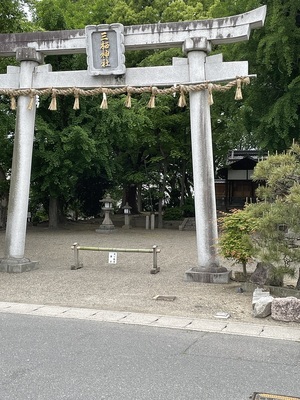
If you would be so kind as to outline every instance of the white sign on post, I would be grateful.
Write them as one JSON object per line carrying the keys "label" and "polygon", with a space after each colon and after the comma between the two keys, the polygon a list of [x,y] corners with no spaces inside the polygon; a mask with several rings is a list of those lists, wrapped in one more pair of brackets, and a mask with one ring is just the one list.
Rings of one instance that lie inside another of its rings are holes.
{"label": "white sign on post", "polygon": [[117,252],[109,252],[109,258],[108,260],[109,264],[117,264]]}

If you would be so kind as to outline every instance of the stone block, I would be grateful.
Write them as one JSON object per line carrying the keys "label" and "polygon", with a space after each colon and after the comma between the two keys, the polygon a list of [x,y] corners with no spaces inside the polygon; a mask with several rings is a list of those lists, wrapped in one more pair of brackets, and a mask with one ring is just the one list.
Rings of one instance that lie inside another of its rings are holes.
{"label": "stone block", "polygon": [[229,283],[231,277],[232,271],[217,272],[199,271],[199,270],[195,268],[191,268],[185,272],[185,281],[190,282],[211,283],[220,284]]}
{"label": "stone block", "polygon": [[267,297],[270,297],[270,292],[265,290],[261,288],[256,288],[253,293],[252,304],[253,309],[255,305],[261,298]]}
{"label": "stone block", "polygon": [[27,272],[33,270],[38,269],[38,261],[31,261],[28,259],[19,259],[21,260],[15,259],[0,259],[0,272],[15,273],[20,273]]}
{"label": "stone block", "polygon": [[[295,297],[300,299],[300,290],[298,290],[288,287],[287,287],[286,287],[264,286],[264,289],[269,291],[272,296],[273,294],[273,297]],[[250,282],[241,282],[241,288],[245,291],[249,292],[254,291],[257,287],[258,286]]]}
{"label": "stone block", "polygon": [[273,300],[271,308],[271,317],[276,320],[280,321],[289,322],[300,322],[300,300],[294,297],[287,297],[285,298],[277,298]]}
{"label": "stone block", "polygon": [[266,296],[258,299],[255,304],[253,309],[253,313],[254,317],[259,318],[264,318],[270,315],[271,315],[271,308],[272,302],[274,298],[271,296]]}

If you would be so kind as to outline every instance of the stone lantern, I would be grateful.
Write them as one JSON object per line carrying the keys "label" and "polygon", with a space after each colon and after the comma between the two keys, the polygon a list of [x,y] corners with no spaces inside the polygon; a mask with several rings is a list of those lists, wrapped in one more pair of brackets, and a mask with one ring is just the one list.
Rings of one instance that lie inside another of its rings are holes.
{"label": "stone lantern", "polygon": [[122,208],[124,212],[125,224],[121,227],[125,229],[129,229],[131,228],[130,221],[130,216],[132,207],[128,205],[128,202],[126,202],[125,206],[122,207]]}
{"label": "stone lantern", "polygon": [[98,229],[97,228],[96,232],[101,233],[109,233],[113,231],[114,231],[115,227],[110,217],[110,212],[113,211],[113,200],[110,196],[110,194],[107,194],[106,197],[99,201],[103,204],[102,209],[104,212],[104,219],[102,223]]}

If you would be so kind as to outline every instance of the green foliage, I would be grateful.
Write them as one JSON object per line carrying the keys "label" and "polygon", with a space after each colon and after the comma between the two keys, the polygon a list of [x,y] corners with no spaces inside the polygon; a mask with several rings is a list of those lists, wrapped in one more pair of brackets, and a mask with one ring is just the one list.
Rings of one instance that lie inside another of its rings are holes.
{"label": "green foliage", "polygon": [[13,113],[9,110],[9,106],[5,101],[5,99],[0,99],[3,101],[0,105],[0,114],[1,118],[0,131],[0,144],[1,152],[0,163],[0,167],[7,173],[11,166],[11,161],[13,149],[14,126],[15,122],[15,117]]}
{"label": "green foliage", "polygon": [[254,171],[253,180],[266,182],[266,184],[259,187],[257,194],[263,200],[271,202],[276,199],[283,200],[289,199],[289,195],[296,195],[294,191],[298,192],[298,188],[300,181],[300,146],[297,144],[293,144],[291,148],[288,152],[270,156],[265,160],[258,163]]}
{"label": "green foliage", "polygon": [[257,231],[252,237],[252,242],[255,249],[256,257],[265,262],[275,264],[278,270],[278,276],[282,276],[282,274],[294,275],[294,269],[292,264],[300,261],[300,250],[295,241],[297,234],[290,230],[294,225],[292,216],[299,215],[300,209],[299,204],[287,207],[282,201],[277,200],[272,203],[265,202],[249,205],[249,211],[253,217],[257,220]]}
{"label": "green foliage", "polygon": [[239,1],[233,0],[228,1],[220,0],[215,0],[209,9],[209,13],[215,18],[222,18],[222,17],[234,15],[246,12],[260,6],[262,1],[256,0],[237,0]]}
{"label": "green foliage", "polygon": [[9,182],[8,180],[0,179],[0,199],[8,194],[9,190]]}
{"label": "green foliage", "polygon": [[[55,26],[62,30],[64,25],[69,29],[74,29],[83,28],[87,25],[92,24],[115,23],[121,23],[124,25],[131,25],[190,20],[200,19],[206,16],[212,1],[208,0],[202,2],[191,0],[175,0],[171,1],[161,0],[157,0],[149,2],[145,1],[119,0],[108,2],[104,0],[94,0],[89,2],[88,9],[85,0],[77,0],[75,4],[73,0],[31,0],[36,9],[35,22],[40,26],[48,30],[53,30]],[[51,13],[48,12],[51,8]]]}
{"label": "green foliage", "polygon": [[38,117],[35,147],[35,155],[33,161],[33,168],[32,179],[34,188],[38,185],[40,192],[55,197],[63,196],[66,200],[70,196],[78,178],[78,174],[82,173],[89,166],[93,156],[96,152],[95,144],[86,131],[80,126],[67,127],[59,133],[55,131],[47,124]]}
{"label": "green foliage", "polygon": [[[164,219],[167,220],[181,220],[182,218],[195,217],[195,212],[194,199],[191,197],[187,197],[184,202],[185,203],[181,206],[174,206],[168,205],[165,210],[164,213]],[[170,200],[168,204],[172,203]],[[173,204],[175,204],[174,200],[173,199]]]}
{"label": "green foliage", "polygon": [[[13,149],[13,142],[15,119],[15,113],[10,110],[8,99],[0,95],[0,120],[1,118],[0,130],[0,200],[3,199],[7,200],[9,189],[9,179]],[[18,0],[2,0],[0,3],[0,33],[21,32],[25,30],[30,30],[30,24],[27,19],[23,9],[24,1]],[[0,72],[5,74],[7,65],[16,65],[16,60],[12,58],[7,59],[0,59]],[[6,222],[4,219],[5,212],[0,214],[0,225],[4,227]]]}
{"label": "green foliage", "polygon": [[[254,237],[255,245],[260,256],[264,261],[275,262],[280,266],[289,269],[291,264],[300,261],[300,250],[298,239],[300,232],[300,228],[298,223],[300,216],[300,146],[297,144],[293,144],[289,151],[282,154],[269,156],[266,160],[259,162],[255,168],[253,178],[258,181],[263,181],[266,183],[259,187],[257,193],[262,201],[257,204],[251,205],[251,213],[259,222],[258,236]],[[293,267],[290,272],[293,273]]]}
{"label": "green foliage", "polygon": [[255,30],[251,34],[249,41],[223,46],[218,46],[213,50],[218,53],[222,52],[226,61],[237,60],[249,60],[249,72],[257,75],[257,79],[251,79],[251,85],[243,89],[243,98],[241,102],[235,103],[227,96],[214,96],[216,99],[215,104],[211,107],[213,119],[213,131],[215,143],[215,153],[222,161],[222,153],[226,148],[226,142],[230,148],[260,148],[271,152],[282,151],[290,146],[293,140],[299,138],[300,127],[299,110],[300,104],[299,67],[300,40],[299,18],[299,3],[292,0],[250,0],[228,1],[216,0],[209,10],[213,17],[222,17],[244,12],[262,5],[267,5],[267,14],[264,28]]}
{"label": "green foliage", "polygon": [[246,275],[246,264],[254,256],[254,249],[251,238],[257,228],[257,219],[250,214],[247,208],[243,210],[234,210],[230,213],[228,213],[221,217],[219,219],[221,230],[221,234],[219,242],[220,253],[226,258],[233,259],[236,263],[242,263],[244,275]]}
{"label": "green foliage", "polygon": [[270,282],[271,280],[273,286],[283,286],[283,281],[285,276],[290,276],[288,277],[294,278],[295,276],[295,269],[287,265],[280,265],[270,271]]}
{"label": "green foliage", "polygon": [[279,0],[267,0],[268,10],[265,29],[261,32],[256,55],[257,72],[259,76],[256,87],[257,95],[252,97],[250,102],[256,101],[259,103],[254,108],[253,119],[258,122],[256,132],[257,138],[261,137],[260,141],[267,150],[277,150],[281,151],[290,146],[292,140],[298,138],[300,125],[298,109],[300,104],[299,67],[300,35],[299,27],[296,20],[299,13],[299,5],[294,0],[286,0],[283,2]]}
{"label": "green foliage", "polygon": [[279,280],[285,275],[294,276],[294,264],[300,262],[300,248],[299,244],[300,230],[299,224],[300,214],[300,148],[299,144],[294,144],[288,152],[281,154],[270,156],[265,160],[259,162],[254,171],[253,178],[262,183],[257,192],[261,202],[247,205],[243,210],[236,211],[232,214],[226,215],[221,220],[222,234],[220,240],[221,253],[226,257],[235,259],[240,262],[245,263],[254,256],[262,261],[274,264],[276,268],[274,273]]}
{"label": "green foliage", "polygon": [[172,221],[181,220],[183,216],[183,213],[181,208],[179,207],[173,207],[169,208],[167,207],[164,212],[163,219],[167,221]]}
{"label": "green foliage", "polygon": [[191,197],[191,196],[186,198],[183,206],[181,207],[183,212],[183,215],[185,218],[190,217],[195,217],[195,209],[194,198]]}
{"label": "green foliage", "polygon": [[222,255],[227,258],[232,258],[245,265],[249,259],[253,257],[275,265],[274,276],[281,282],[284,275],[294,276],[294,264],[300,262],[300,248],[299,244],[300,230],[299,224],[300,212],[300,148],[299,144],[294,144],[289,151],[283,154],[270,156],[265,160],[259,162],[254,171],[253,178],[262,183],[257,192],[261,200],[257,203],[248,205],[242,210],[235,211],[220,219],[222,232],[219,244]]}
{"label": "green foliage", "polygon": [[24,11],[24,4],[28,2],[21,0],[1,0],[0,7],[0,31],[4,33],[21,32],[28,29],[24,29],[27,25],[27,20],[26,15]]}

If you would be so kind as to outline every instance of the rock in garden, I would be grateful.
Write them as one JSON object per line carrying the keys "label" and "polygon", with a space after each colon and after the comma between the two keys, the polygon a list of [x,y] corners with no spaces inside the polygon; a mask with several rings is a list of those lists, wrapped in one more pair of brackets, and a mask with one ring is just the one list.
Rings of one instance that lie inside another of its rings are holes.
{"label": "rock in garden", "polygon": [[267,297],[270,297],[270,292],[265,290],[261,288],[256,288],[253,293],[252,304],[253,309],[255,305],[261,298]]}
{"label": "rock in garden", "polygon": [[283,279],[282,277],[278,277],[276,273],[276,267],[270,263],[258,262],[255,270],[253,273],[250,278],[250,282],[257,284],[261,286],[265,285],[276,286],[282,286],[283,284]]}
{"label": "rock in garden", "polygon": [[287,297],[285,298],[275,298],[272,303],[271,308],[271,317],[276,320],[280,321],[289,322],[300,322],[300,300],[294,297]]}
{"label": "rock in garden", "polygon": [[270,315],[271,315],[271,308],[272,302],[274,298],[271,296],[266,296],[258,299],[254,306],[253,313],[254,317],[259,318],[264,318]]}

